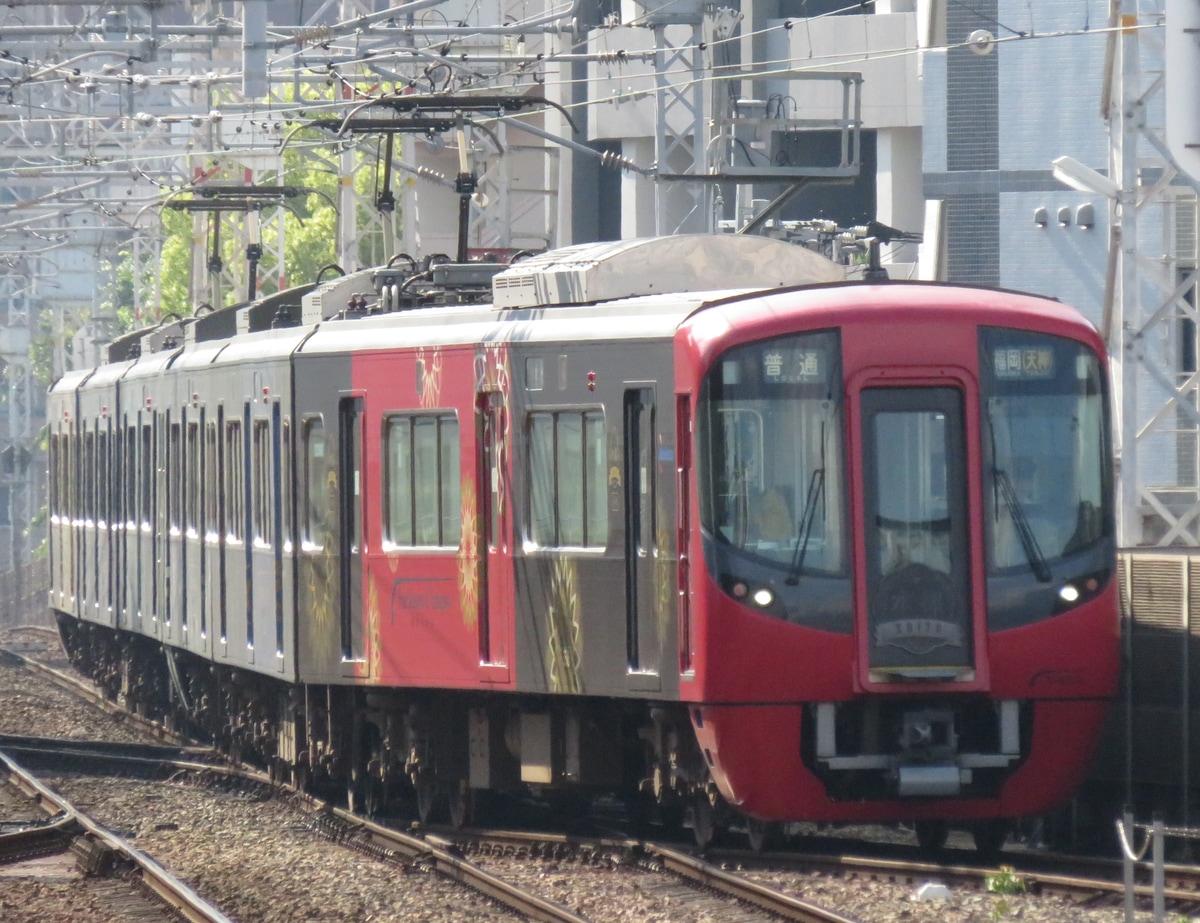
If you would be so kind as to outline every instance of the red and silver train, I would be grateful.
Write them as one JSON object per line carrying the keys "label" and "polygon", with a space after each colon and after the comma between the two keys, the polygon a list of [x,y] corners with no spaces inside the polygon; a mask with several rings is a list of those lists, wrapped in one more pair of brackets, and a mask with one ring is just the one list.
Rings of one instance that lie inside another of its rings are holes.
{"label": "red and silver train", "polygon": [[51,603],[73,661],[113,695],[314,785],[342,786],[370,809],[403,793],[425,817],[446,809],[463,824],[480,792],[639,792],[688,817],[702,843],[724,824],[745,824],[755,838],[772,822],[914,821],[921,841],[936,846],[950,823],[974,823],[980,846],[998,846],[1007,820],[1058,806],[1084,777],[1118,680],[1119,639],[1106,358],[1101,338],[1080,314],[1051,300],[987,289],[904,283],[844,283],[841,268],[801,248],[761,238],[698,235],[573,247],[503,265],[408,259],[126,336],[111,345],[108,364],[64,376],[49,391]]}

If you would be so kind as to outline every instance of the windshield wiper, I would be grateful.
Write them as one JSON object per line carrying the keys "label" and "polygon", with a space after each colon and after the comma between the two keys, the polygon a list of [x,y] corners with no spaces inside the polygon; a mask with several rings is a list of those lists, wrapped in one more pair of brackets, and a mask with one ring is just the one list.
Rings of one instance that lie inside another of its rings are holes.
{"label": "windshield wiper", "polygon": [[798,528],[798,540],[786,583],[789,587],[798,584],[812,530],[818,503],[823,492],[825,469],[821,467],[814,470],[809,484],[804,508]]}
{"label": "windshield wiper", "polygon": [[1002,495],[1018,534],[1019,539],[1027,560],[1039,582],[1051,582],[1052,575],[1015,490],[1006,472],[1002,469],[994,468],[993,473],[994,480]]}

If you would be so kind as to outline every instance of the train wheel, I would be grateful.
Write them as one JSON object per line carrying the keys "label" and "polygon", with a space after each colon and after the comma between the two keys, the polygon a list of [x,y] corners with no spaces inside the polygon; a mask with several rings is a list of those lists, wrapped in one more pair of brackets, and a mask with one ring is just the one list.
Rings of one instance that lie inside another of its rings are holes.
{"label": "train wheel", "polygon": [[312,774],[309,766],[307,762],[302,762],[294,765],[291,770],[292,784],[299,792],[308,792],[312,783]]}
{"label": "train wheel", "polygon": [[1000,853],[1007,838],[1010,828],[1009,821],[1002,819],[992,819],[976,822],[972,827],[972,836],[977,852],[983,857],[991,857]]}
{"label": "train wheel", "polygon": [[694,799],[693,810],[693,831],[697,845],[702,848],[706,848],[713,842],[716,832],[716,810],[709,797],[705,794],[701,794]]}
{"label": "train wheel", "polygon": [[473,818],[475,805],[475,793],[469,786],[466,780],[459,780],[454,786],[449,797],[449,809],[451,825],[456,829],[461,829],[471,823]]}
{"label": "train wheel", "polygon": [[942,820],[923,820],[915,822],[914,826],[919,848],[927,852],[935,852],[941,850],[947,842],[949,830],[948,824]]}
{"label": "train wheel", "polygon": [[746,818],[746,832],[751,850],[755,852],[761,852],[773,842],[779,830],[778,825],[751,817]]}
{"label": "train wheel", "polygon": [[363,790],[363,805],[366,816],[375,817],[383,811],[387,798],[385,782],[369,774],[364,781]]}
{"label": "train wheel", "polygon": [[416,794],[418,816],[422,824],[428,823],[435,805],[438,792],[437,782],[427,773],[419,773],[413,783],[415,788]]}

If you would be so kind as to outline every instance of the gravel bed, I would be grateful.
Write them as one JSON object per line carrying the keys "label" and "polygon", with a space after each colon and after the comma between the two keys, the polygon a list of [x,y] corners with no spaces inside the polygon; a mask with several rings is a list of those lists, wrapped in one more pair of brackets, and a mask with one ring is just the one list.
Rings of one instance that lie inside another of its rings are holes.
{"label": "gravel bed", "polygon": [[495,874],[591,920],[600,921],[660,923],[768,923],[779,918],[751,907],[741,907],[727,897],[710,894],[692,887],[671,874],[627,864],[487,855],[472,855],[468,859]]}
{"label": "gravel bed", "polygon": [[[1026,893],[998,894],[956,885],[947,885],[948,897],[922,900],[918,895],[922,888],[865,879],[851,879],[828,875],[779,872],[742,871],[749,879],[766,884],[794,897],[827,907],[837,908],[843,914],[867,923],[997,923],[1010,920],[1026,923],[1124,923],[1124,906],[1085,907],[1060,897],[1035,895]],[[1134,916],[1138,923],[1151,923],[1154,914],[1139,910]],[[1172,923],[1187,919],[1171,916]]]}
{"label": "gravel bed", "polygon": [[[157,858],[239,922],[360,921],[384,922],[513,920],[513,916],[489,900],[437,876],[388,864],[326,841],[310,831],[310,818],[283,802],[215,792],[181,783],[74,778],[60,779],[65,794],[91,809],[108,825]],[[1082,907],[1063,899],[1020,893],[1003,896],[951,884],[948,897],[921,901],[911,886],[817,874],[742,870],[742,874],[865,923],[991,923],[1013,919],[1029,923],[1124,923],[1122,906]],[[473,860],[594,921],[647,921],[651,923],[702,923],[731,920],[729,903],[708,898],[655,872],[629,865],[471,856]],[[0,662],[0,733],[150,742],[140,730],[91,707],[24,670]],[[113,884],[79,879],[66,868],[28,879],[0,877],[0,921],[110,921],[88,910],[102,905],[97,889]],[[1137,923],[1150,923],[1152,913],[1139,909]],[[48,639],[42,632],[27,636],[31,641]],[[745,920],[759,919],[756,911],[747,910]]]}
{"label": "gravel bed", "polygon": [[216,791],[179,782],[65,776],[49,778],[49,783],[101,822],[155,858],[229,916],[243,923],[322,923],[338,921],[370,921],[376,923],[459,920],[512,921],[517,917],[493,902],[436,874],[384,861],[330,842],[312,831],[312,817],[280,800]]}
{"label": "gravel bed", "polygon": [[[57,738],[102,740],[130,743],[153,743],[160,742],[132,723],[104,712],[28,669],[0,659],[0,733],[19,735],[34,735]],[[49,644],[45,654],[25,654],[48,662],[62,655],[54,636],[41,632],[10,630],[0,633],[0,645],[19,640]],[[55,663],[61,669],[71,669]]]}

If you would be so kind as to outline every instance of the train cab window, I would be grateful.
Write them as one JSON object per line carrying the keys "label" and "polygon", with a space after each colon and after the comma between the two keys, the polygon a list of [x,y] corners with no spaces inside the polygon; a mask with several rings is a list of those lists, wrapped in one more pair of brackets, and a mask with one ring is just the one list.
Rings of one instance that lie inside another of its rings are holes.
{"label": "train cab window", "polygon": [[530,501],[530,510],[527,541],[530,547],[564,547],[605,548],[608,538],[608,513],[606,497],[606,436],[604,415],[599,411],[532,412],[528,419],[528,464],[527,479]]}
{"label": "train cab window", "polygon": [[1001,328],[982,328],[980,335],[984,467],[984,534],[989,586],[989,616],[995,627],[1012,627],[1061,611],[1066,603],[1080,601],[1104,584],[1109,572],[1114,539],[1113,486],[1108,407],[1100,358],[1081,344],[1061,337]]}
{"label": "train cab window", "polygon": [[387,545],[395,547],[433,546],[458,548],[462,528],[460,438],[457,417],[449,414],[388,417],[384,425],[385,475],[384,539]]}
{"label": "train cab window", "polygon": [[842,393],[838,339],[830,332],[770,340],[735,349],[722,356],[703,384],[700,421],[704,470],[701,511],[703,524],[719,541],[789,568],[841,574],[847,566],[841,459]]}
{"label": "train cab window", "polygon": [[324,428],[322,419],[318,417],[305,420],[302,425],[304,479],[302,543],[305,550],[317,550],[324,547],[327,533],[328,500],[326,486],[328,474]]}
{"label": "train cab window", "polygon": [[695,478],[706,562],[719,586],[734,600],[769,615],[800,624],[843,633],[851,631],[853,617],[843,439],[845,402],[838,331],[820,331],[773,338],[735,347],[720,355],[702,382],[696,412]]}

